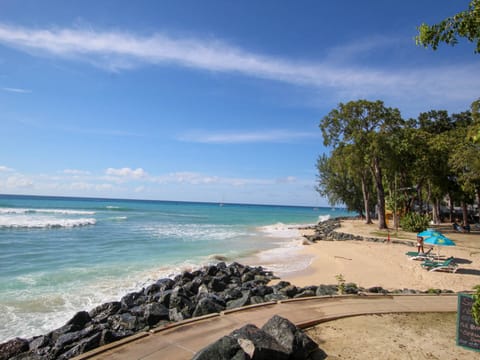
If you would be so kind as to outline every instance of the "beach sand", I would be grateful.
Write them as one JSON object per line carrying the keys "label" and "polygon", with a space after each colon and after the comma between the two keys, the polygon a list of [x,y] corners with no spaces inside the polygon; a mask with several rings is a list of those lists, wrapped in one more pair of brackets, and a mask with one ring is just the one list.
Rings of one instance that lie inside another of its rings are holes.
{"label": "beach sand", "polygon": [[[310,266],[304,270],[286,275],[281,278],[298,286],[325,284],[337,284],[336,276],[342,274],[347,283],[352,282],[363,287],[381,286],[389,290],[409,288],[418,290],[439,289],[447,289],[455,291],[471,291],[474,285],[480,284],[480,231],[468,233],[452,233],[445,227],[440,230],[447,236],[456,242],[457,246],[441,247],[435,247],[434,251],[444,257],[454,256],[459,267],[456,273],[434,272],[428,272],[420,266],[421,261],[411,260],[404,254],[408,251],[416,251],[416,247],[402,244],[393,244],[392,240],[410,240],[415,243],[416,233],[399,232],[397,237],[392,231],[390,235],[391,242],[347,241],[320,241],[311,245],[305,246],[300,250],[304,256],[312,258]],[[359,220],[344,220],[341,227],[336,231],[341,232],[373,237],[382,237],[376,224],[368,225]],[[425,244],[425,251],[430,247]],[[306,233],[312,230],[302,230]]]}
{"label": "beach sand", "polygon": [[[302,248],[302,254],[312,258],[310,266],[305,270],[283,276],[282,279],[298,286],[325,284],[337,284],[336,275],[342,274],[347,283],[353,282],[362,287],[380,286],[389,290],[409,288],[418,290],[439,289],[447,289],[455,291],[472,291],[473,286],[480,284],[480,231],[474,231],[468,234],[453,232],[450,226],[445,225],[437,228],[443,233],[456,242],[457,246],[437,248],[433,250],[445,256],[454,256],[459,266],[457,273],[435,272],[428,272],[420,266],[421,261],[411,260],[404,254],[408,251],[416,251],[416,247],[388,242],[346,241],[320,241]],[[457,347],[455,343],[456,314],[389,314],[391,315],[364,316],[342,319],[325,323],[309,329],[308,333],[329,356],[328,359],[468,359],[479,359],[480,353]],[[345,220],[336,231],[372,237],[388,237],[387,232],[379,232],[377,224],[367,225],[359,220]],[[416,233],[390,231],[390,240],[415,241]],[[312,230],[301,230],[307,234]]]}

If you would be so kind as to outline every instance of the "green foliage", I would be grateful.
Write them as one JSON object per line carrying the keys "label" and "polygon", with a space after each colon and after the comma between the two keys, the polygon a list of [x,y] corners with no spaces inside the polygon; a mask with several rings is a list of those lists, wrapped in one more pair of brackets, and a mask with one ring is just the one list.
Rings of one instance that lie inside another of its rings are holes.
{"label": "green foliage", "polygon": [[337,287],[340,294],[344,294],[345,292],[345,282],[346,282],[343,275],[341,274],[339,274],[335,276],[335,277],[338,283]]}
{"label": "green foliage", "polygon": [[473,301],[471,313],[475,323],[480,326],[480,285],[476,285],[473,289],[476,291],[473,297],[474,303]]}
{"label": "green foliage", "polygon": [[415,39],[417,44],[426,47],[430,47],[434,50],[438,49],[439,43],[444,43],[452,45],[452,46],[458,43],[458,37],[466,38],[469,42],[476,42],[476,46],[475,53],[480,53],[480,0],[472,0],[469,5],[468,10],[459,13],[447,18],[436,24],[430,26],[424,23],[417,28],[419,32]]}
{"label": "green foliage", "polygon": [[415,232],[419,232],[424,230],[428,227],[430,219],[429,215],[424,215],[414,212],[410,212],[401,218],[400,223],[403,230],[408,231]]}

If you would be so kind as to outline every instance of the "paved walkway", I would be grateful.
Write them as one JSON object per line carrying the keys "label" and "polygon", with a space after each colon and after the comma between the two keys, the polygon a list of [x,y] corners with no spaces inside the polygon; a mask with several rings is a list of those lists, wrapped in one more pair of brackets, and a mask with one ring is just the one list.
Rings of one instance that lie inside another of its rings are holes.
{"label": "paved walkway", "polygon": [[209,315],[200,319],[149,332],[141,333],[114,344],[110,344],[91,351],[75,358],[77,360],[89,359],[130,360],[136,359],[151,360],[157,359],[168,360],[190,359],[199,350],[234,330],[248,323],[252,323],[260,327],[275,314],[287,318],[301,328],[308,327],[323,322],[349,316],[385,313],[410,312],[455,312],[457,307],[457,295],[391,295],[326,297],[290,300],[259,306],[246,307],[217,314]]}

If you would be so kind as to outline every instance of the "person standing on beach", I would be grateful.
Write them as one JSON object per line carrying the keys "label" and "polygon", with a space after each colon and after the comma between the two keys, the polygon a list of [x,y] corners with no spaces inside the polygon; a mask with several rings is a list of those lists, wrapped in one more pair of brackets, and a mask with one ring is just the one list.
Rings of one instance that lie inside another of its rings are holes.
{"label": "person standing on beach", "polygon": [[420,253],[424,253],[424,242],[423,237],[419,236],[417,236],[417,252]]}

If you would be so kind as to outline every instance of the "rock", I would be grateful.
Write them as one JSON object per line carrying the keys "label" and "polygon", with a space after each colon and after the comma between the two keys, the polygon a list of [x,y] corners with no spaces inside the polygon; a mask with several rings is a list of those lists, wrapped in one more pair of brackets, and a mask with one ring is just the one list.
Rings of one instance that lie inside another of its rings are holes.
{"label": "rock", "polygon": [[158,282],[154,283],[159,287],[159,291],[163,291],[172,289],[174,287],[175,283],[172,279],[166,278],[156,281]]}
{"label": "rock", "polygon": [[250,304],[250,298],[251,294],[250,291],[247,290],[242,292],[242,297],[237,299],[233,300],[227,302],[227,309],[231,309],[240,307],[245,306]]}
{"label": "rock", "polygon": [[346,285],[345,283],[345,288],[344,290],[345,294],[358,294],[359,290],[358,286],[354,283],[347,283]]}
{"label": "rock", "polygon": [[71,319],[65,324],[69,325],[73,325],[76,327],[82,328],[88,323],[92,320],[88,312],[84,311],[80,311],[75,314],[72,319]]}
{"label": "rock", "polygon": [[29,350],[29,344],[28,340],[20,338],[15,338],[11,340],[4,343],[0,344],[0,360],[7,360],[20,353],[25,352]]}
{"label": "rock", "polygon": [[315,291],[307,289],[295,295],[294,298],[299,298],[315,296]]}
{"label": "rock", "polygon": [[288,285],[288,286],[282,288],[278,290],[278,293],[283,294],[289,298],[291,298],[295,296],[298,292],[298,288],[296,286],[292,285]]}
{"label": "rock", "polygon": [[117,301],[113,301],[115,302],[109,302],[98,306],[89,312],[89,316],[96,322],[101,323],[107,321],[108,317],[115,314],[119,311],[121,307],[121,303]]}
{"label": "rock", "polygon": [[337,294],[337,286],[335,285],[319,285],[316,291],[316,296],[320,296],[335,295]]}
{"label": "rock", "polygon": [[253,304],[257,304],[264,303],[265,301],[265,299],[263,297],[259,296],[252,296],[250,299],[250,303]]}
{"label": "rock", "polygon": [[171,308],[173,309],[169,309],[169,319],[172,321],[176,322],[181,321],[186,319],[191,318],[191,314],[185,309]]}
{"label": "rock", "polygon": [[384,294],[388,293],[388,291],[379,286],[375,286],[377,287],[371,287],[367,289],[368,292],[373,293],[380,293]]}
{"label": "rock", "polygon": [[164,320],[168,320],[169,318],[169,310],[165,306],[160,303],[151,303],[153,304],[148,304],[145,306],[144,317],[146,322],[149,326],[153,326],[157,324],[159,321]]}
{"label": "rock", "polygon": [[108,344],[112,342],[117,341],[126,337],[134,334],[134,332],[129,330],[117,331],[113,331],[109,329],[106,329],[102,331],[100,341],[100,345],[103,345]]}
{"label": "rock", "polygon": [[247,360],[251,359],[243,350],[235,339],[229,336],[224,336],[217,341],[200,350],[200,351],[196,353],[192,360],[225,360]]}
{"label": "rock", "polygon": [[197,305],[194,311],[192,317],[196,317],[209,314],[212,313],[217,313],[222,311],[226,309],[224,303],[223,305],[213,297],[205,297],[200,300]]}
{"label": "rock", "polygon": [[310,354],[316,350],[317,350],[318,346],[313,340],[300,330],[292,323],[288,320],[277,315],[274,315],[261,329],[271,336],[282,346],[286,349],[289,355],[289,359],[296,360],[307,359]]}
{"label": "rock", "polygon": [[112,330],[117,331],[130,330],[135,332],[141,330],[145,327],[145,322],[140,318],[129,313],[122,313],[124,314],[119,314],[111,316],[108,320],[109,325]]}
{"label": "rock", "polygon": [[279,360],[288,359],[289,355],[286,349],[277,342],[272,336],[261,330],[254,325],[248,324],[237,330],[233,331],[230,335],[232,338],[236,339],[238,343],[243,350],[251,359],[260,360],[269,360],[274,359]]}
{"label": "rock", "polygon": [[226,284],[225,280],[229,278],[228,277],[224,275],[222,276],[214,276],[208,285],[208,287],[211,289],[215,292],[220,292],[226,289]]}
{"label": "rock", "polygon": [[49,337],[42,335],[43,336],[39,336],[32,338],[29,342],[29,350],[31,351],[35,351],[41,348],[52,345]]}
{"label": "rock", "polygon": [[143,294],[143,292],[133,292],[124,296],[121,300],[121,304],[122,308],[126,310],[135,306],[137,306],[144,302],[145,298],[146,298]]}
{"label": "rock", "polygon": [[99,346],[102,334],[100,333],[96,333],[90,337],[82,340],[75,346],[57,358],[60,360],[69,359],[76,356],[95,348]]}
{"label": "rock", "polygon": [[288,298],[286,295],[278,293],[271,293],[273,294],[269,294],[264,297],[265,301],[276,301],[287,300]]}

